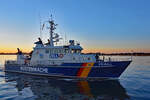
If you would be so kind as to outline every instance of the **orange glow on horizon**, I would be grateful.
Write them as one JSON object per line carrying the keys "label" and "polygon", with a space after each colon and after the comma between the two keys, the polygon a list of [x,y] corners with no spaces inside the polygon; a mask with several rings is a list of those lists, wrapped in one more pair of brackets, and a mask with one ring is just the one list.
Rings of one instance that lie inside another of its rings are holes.
{"label": "orange glow on horizon", "polygon": [[0,48],[0,53],[16,53],[17,52],[17,48],[19,47],[22,52],[28,52],[26,53],[31,52],[32,48],[30,44],[30,46],[27,46],[23,44],[18,46],[18,45],[16,44],[11,45],[13,44],[7,44],[5,45],[1,45]]}
{"label": "orange glow on horizon", "polygon": [[[98,49],[92,48],[94,49],[88,48],[86,48],[81,52],[86,53],[94,53],[98,52],[103,53],[126,53],[137,52],[141,52],[150,53],[150,49],[124,49],[118,48],[120,49],[116,48],[108,48]],[[13,47],[8,48],[10,47],[4,48],[0,47],[0,53],[16,53],[17,52],[17,48]],[[30,49],[31,48],[27,48],[23,47],[25,48],[19,48],[23,51],[21,52],[27,52],[27,53],[31,52],[32,48]]]}
{"label": "orange glow on horizon", "polygon": [[[17,52],[17,48],[0,48],[0,53],[16,53]],[[22,52],[28,52],[26,53],[31,52],[31,49],[23,48],[21,48]]]}

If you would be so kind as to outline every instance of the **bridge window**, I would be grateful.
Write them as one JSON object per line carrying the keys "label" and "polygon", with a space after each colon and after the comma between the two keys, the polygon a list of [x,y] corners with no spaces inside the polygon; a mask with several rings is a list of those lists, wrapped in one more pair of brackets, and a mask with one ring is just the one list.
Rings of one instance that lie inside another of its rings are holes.
{"label": "bridge window", "polygon": [[52,49],[50,49],[49,51],[50,55],[52,53]]}
{"label": "bridge window", "polygon": [[71,52],[72,53],[81,53],[81,50],[72,49]]}
{"label": "bridge window", "polygon": [[49,50],[47,49],[46,48],[45,53],[49,53]]}
{"label": "bridge window", "polygon": [[65,53],[69,53],[69,50],[67,49],[65,49]]}
{"label": "bridge window", "polygon": [[71,53],[74,53],[74,50],[71,50]]}
{"label": "bridge window", "polygon": [[53,49],[51,49],[51,54],[54,54],[55,52],[55,50]]}
{"label": "bridge window", "polygon": [[54,49],[54,53],[58,54],[56,53],[58,53],[58,49]]}
{"label": "bridge window", "polygon": [[77,53],[81,53],[81,50],[77,50]]}
{"label": "bridge window", "polygon": [[61,53],[65,53],[65,50],[63,49],[61,49]]}

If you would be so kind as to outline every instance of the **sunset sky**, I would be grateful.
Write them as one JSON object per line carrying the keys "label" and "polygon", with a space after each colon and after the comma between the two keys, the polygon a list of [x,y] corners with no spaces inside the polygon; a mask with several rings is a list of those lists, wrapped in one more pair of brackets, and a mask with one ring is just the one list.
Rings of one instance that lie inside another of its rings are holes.
{"label": "sunset sky", "polygon": [[[53,14],[54,19],[58,26],[56,32],[59,32],[63,38],[66,34],[67,40],[72,39],[79,41],[85,50],[83,52],[101,52],[105,53],[120,52],[131,52],[132,49],[135,52],[150,52],[150,0],[0,0],[0,52],[16,52],[17,47],[21,48],[25,52],[29,52],[35,44],[33,44],[40,35],[40,15],[41,17],[41,22],[42,22],[48,19],[50,14]],[[49,35],[46,31],[42,31],[42,38],[45,42],[48,39]]]}

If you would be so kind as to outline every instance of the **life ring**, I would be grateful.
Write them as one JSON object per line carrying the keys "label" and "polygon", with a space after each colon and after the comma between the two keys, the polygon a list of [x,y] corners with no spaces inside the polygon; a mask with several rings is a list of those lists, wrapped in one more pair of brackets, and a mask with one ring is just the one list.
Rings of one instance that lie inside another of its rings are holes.
{"label": "life ring", "polygon": [[62,54],[60,54],[59,57],[62,58],[65,56]]}

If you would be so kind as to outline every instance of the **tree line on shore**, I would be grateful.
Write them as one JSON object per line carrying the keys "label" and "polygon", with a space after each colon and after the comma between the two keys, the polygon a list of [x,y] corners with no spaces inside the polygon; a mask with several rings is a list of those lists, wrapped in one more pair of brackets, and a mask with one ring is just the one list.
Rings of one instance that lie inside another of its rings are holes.
{"label": "tree line on shore", "polygon": [[[98,52],[96,53],[83,53],[86,54],[94,54],[103,55],[116,56],[150,56],[150,53],[139,52],[129,53],[102,53]],[[17,53],[0,53],[0,55],[17,55]],[[29,53],[25,53],[25,52],[22,54],[29,55]]]}

